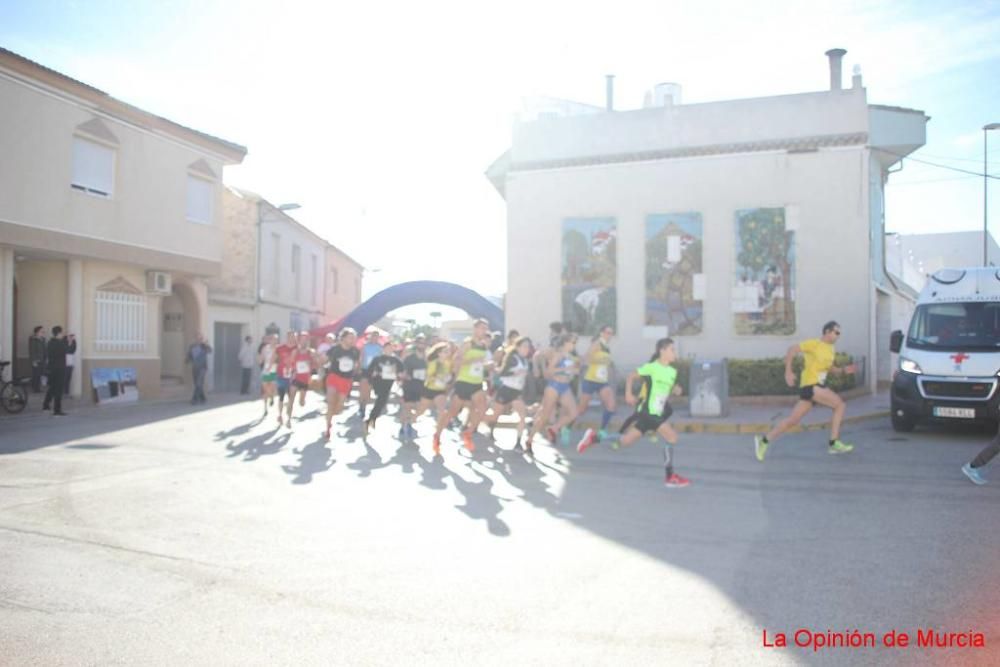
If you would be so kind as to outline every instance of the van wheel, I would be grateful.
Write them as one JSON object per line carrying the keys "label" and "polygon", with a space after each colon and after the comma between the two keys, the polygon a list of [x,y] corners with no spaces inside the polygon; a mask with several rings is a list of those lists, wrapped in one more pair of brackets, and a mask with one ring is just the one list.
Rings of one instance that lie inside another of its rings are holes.
{"label": "van wheel", "polygon": [[905,414],[900,417],[894,409],[891,414],[891,421],[894,431],[899,432],[910,432],[914,430],[915,424],[914,420],[906,416]]}

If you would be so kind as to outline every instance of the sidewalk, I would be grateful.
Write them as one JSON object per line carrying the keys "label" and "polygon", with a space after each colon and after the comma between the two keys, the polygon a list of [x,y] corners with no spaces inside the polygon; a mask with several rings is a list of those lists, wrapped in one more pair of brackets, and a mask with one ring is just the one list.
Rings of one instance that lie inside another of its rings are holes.
{"label": "sidewalk", "polygon": [[[677,406],[670,423],[681,433],[765,434],[779,421],[789,414],[796,399],[775,398],[761,401],[745,402],[731,399],[728,416],[715,418],[703,417],[691,417],[686,406]],[[868,394],[852,398],[845,398],[847,404],[844,425],[871,419],[888,419],[890,414],[890,399],[888,390],[874,394]],[[824,406],[817,406],[806,415],[800,425],[789,430],[790,433],[829,429],[832,411]],[[573,425],[575,429],[595,428],[599,426],[601,412],[595,399],[584,417]],[[617,418],[627,414],[627,406],[618,405]]]}

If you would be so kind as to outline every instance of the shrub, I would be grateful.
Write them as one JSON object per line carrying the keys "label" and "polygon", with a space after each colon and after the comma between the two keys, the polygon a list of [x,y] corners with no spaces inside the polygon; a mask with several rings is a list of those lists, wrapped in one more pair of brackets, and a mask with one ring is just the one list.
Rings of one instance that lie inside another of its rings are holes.
{"label": "shrub", "polygon": [[[789,388],[784,379],[784,358],[767,358],[766,359],[746,360],[728,359],[729,387],[730,396],[794,395],[798,393],[798,385]],[[835,391],[845,391],[857,387],[857,379],[855,375],[837,375],[829,374],[826,385]],[[836,353],[835,366],[846,366],[853,362],[853,358],[845,353]],[[793,361],[793,371],[798,381],[803,363],[800,356]]]}

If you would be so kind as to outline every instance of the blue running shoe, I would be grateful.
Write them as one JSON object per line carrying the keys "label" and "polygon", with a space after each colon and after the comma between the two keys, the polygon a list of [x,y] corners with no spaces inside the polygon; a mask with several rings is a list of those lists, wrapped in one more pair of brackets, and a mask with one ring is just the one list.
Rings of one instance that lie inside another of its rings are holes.
{"label": "blue running shoe", "polygon": [[963,465],[961,469],[964,474],[976,485],[983,485],[987,483],[987,479],[982,476],[978,468],[974,468],[968,463]]}
{"label": "blue running shoe", "polygon": [[563,427],[560,431],[560,441],[563,446],[569,445],[571,436],[571,430],[567,427]]}

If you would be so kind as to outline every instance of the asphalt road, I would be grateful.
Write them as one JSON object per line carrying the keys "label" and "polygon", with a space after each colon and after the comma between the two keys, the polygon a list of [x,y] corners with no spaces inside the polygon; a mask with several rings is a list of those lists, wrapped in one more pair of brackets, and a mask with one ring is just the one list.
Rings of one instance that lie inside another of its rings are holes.
{"label": "asphalt road", "polygon": [[[258,402],[195,409],[177,403],[82,411],[64,420],[37,415],[0,421],[0,663],[17,665],[146,664],[544,664],[548,665],[937,664],[996,665],[1000,660],[1000,465],[990,486],[974,487],[958,470],[990,437],[980,432],[920,432],[899,438],[881,421],[852,426],[845,434],[858,448],[848,456],[828,456],[823,433],[796,434],[776,443],[763,465],[755,461],[749,436],[684,435],[677,449],[678,470],[694,482],[688,489],[664,489],[659,447],[645,440],[624,453],[599,448],[583,455],[539,445],[535,462],[511,452],[513,431],[500,431],[498,447],[480,446],[472,457],[459,450],[455,434],[446,437],[443,461],[431,457],[428,421],[416,446],[399,444],[392,419],[383,419],[366,447],[353,420],[341,425],[329,446],[322,442],[317,400],[291,432],[258,420]],[[813,649],[793,646],[798,629],[875,632],[927,630],[984,633],[985,649]],[[764,648],[763,631],[787,633],[789,648]]]}

